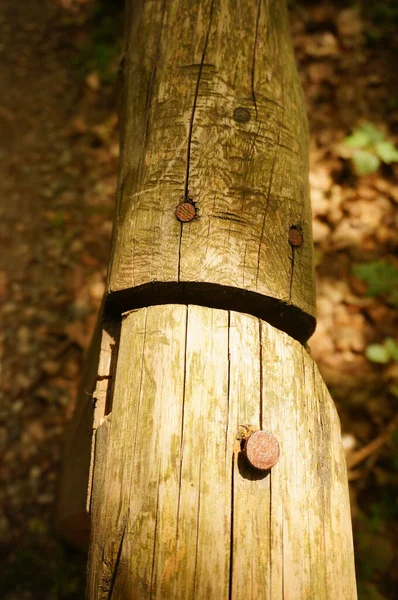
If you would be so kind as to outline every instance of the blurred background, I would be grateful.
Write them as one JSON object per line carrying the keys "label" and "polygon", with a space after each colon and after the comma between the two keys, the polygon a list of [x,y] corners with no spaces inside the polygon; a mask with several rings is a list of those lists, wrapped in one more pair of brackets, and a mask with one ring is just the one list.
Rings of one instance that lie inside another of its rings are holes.
{"label": "blurred background", "polygon": [[[104,290],[113,212],[118,158],[118,121],[116,111],[116,82],[122,42],[123,0],[0,0],[0,239],[1,388],[0,421],[0,541],[2,555],[0,597],[9,600],[84,599],[86,556],[57,537],[53,522],[64,430],[72,415],[84,358]],[[318,328],[308,344],[334,399],[340,415],[349,475],[360,600],[380,600],[398,598],[398,503],[398,335],[397,320],[398,288],[397,234],[398,172],[398,1],[289,0],[294,49],[306,99],[311,132],[310,174],[318,296]]]}

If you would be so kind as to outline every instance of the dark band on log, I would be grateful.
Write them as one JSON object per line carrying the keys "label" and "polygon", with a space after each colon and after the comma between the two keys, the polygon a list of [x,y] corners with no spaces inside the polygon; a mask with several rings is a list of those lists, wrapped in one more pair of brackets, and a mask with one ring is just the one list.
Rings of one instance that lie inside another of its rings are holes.
{"label": "dark band on log", "polygon": [[228,309],[252,315],[267,321],[276,328],[286,332],[292,337],[303,343],[311,336],[315,329],[316,321],[314,317],[305,313],[295,306],[254,292],[220,285],[192,282],[177,283],[173,282],[158,282],[146,284],[107,295],[105,309],[107,315],[117,320],[122,313],[138,308],[152,305],[175,304],[193,304],[215,308]]}

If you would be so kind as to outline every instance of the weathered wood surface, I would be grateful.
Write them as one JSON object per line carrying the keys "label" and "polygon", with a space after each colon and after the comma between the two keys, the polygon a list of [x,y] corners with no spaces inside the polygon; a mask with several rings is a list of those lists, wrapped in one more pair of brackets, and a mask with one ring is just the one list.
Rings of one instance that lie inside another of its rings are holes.
{"label": "weathered wood surface", "polygon": [[84,548],[88,548],[90,529],[90,508],[92,473],[95,449],[95,431],[107,411],[107,404],[110,400],[114,370],[116,365],[118,338],[120,330],[120,325],[110,322],[104,322],[101,310],[96,327],[86,358],[86,367],[80,385],[75,411],[66,433],[66,441],[64,451],[63,469],[59,487],[59,499],[56,518],[58,529],[68,540]]}
{"label": "weathered wood surface", "polygon": [[[335,407],[310,356],[298,342],[254,316],[197,306],[167,305],[134,310],[123,319],[112,410],[97,430],[92,507],[92,527],[88,591],[89,599],[233,599],[352,600],[356,598],[350,515],[345,462],[340,440],[340,429]],[[242,427],[272,431],[280,443],[280,460],[268,475],[254,470],[246,463],[241,450]]]}
{"label": "weathered wood surface", "polygon": [[90,521],[86,506],[88,490],[88,483],[91,459],[91,449],[94,413],[94,405],[92,398],[97,379],[102,333],[99,319],[86,357],[86,367],[80,382],[79,391],[73,418],[66,431],[63,459],[63,468],[59,484],[57,512],[56,519],[58,528],[64,537],[75,544],[85,547],[88,543],[90,531]]}
{"label": "weathered wood surface", "polygon": [[[108,282],[108,306],[120,315],[123,310],[159,303],[193,303],[248,312],[265,319],[303,341],[313,333],[315,305],[308,172],[307,125],[301,87],[292,52],[285,3],[262,0],[178,0],[153,2],[139,0],[128,4],[123,78],[122,143],[118,196],[111,263]],[[197,219],[182,225],[175,217],[176,206],[189,197],[196,203]],[[291,225],[302,231],[303,245],[293,248],[288,239]]]}

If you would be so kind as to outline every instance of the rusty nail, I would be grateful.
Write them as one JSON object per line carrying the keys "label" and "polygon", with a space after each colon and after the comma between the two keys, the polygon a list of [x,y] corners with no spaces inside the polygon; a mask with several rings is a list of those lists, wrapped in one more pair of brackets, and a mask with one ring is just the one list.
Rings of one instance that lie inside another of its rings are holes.
{"label": "rusty nail", "polygon": [[291,226],[289,232],[289,242],[292,246],[297,247],[301,246],[303,242],[303,238],[302,234],[300,230],[297,226]]}
{"label": "rusty nail", "polygon": [[250,435],[245,442],[244,451],[246,457],[249,463],[255,468],[263,471],[271,469],[278,461],[280,452],[279,443],[273,434],[265,431],[259,430]]}
{"label": "rusty nail", "polygon": [[175,213],[177,219],[181,222],[188,222],[194,219],[196,215],[196,209],[194,203],[185,201],[177,206]]}
{"label": "rusty nail", "polygon": [[234,120],[240,123],[245,123],[249,121],[250,119],[250,112],[246,109],[242,107],[238,107],[234,112]]}

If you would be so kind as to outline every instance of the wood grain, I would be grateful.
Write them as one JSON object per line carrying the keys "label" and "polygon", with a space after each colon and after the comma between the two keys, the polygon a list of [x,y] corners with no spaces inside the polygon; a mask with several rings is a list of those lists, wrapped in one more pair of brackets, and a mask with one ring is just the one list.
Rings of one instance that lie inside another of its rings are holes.
{"label": "wood grain", "polygon": [[109,411],[117,357],[118,340],[120,333],[120,324],[103,320],[102,309],[99,315],[94,333],[86,358],[86,366],[81,381],[74,414],[66,432],[62,471],[59,488],[56,519],[57,527],[61,534],[71,542],[87,549],[89,544],[90,524],[89,516],[95,444],[95,431],[105,415]]}
{"label": "wood grain", "polygon": [[[180,0],[149,2],[142,0],[130,8],[131,18],[127,21],[123,81],[122,146],[116,217],[107,291],[112,294],[129,291],[123,310],[161,302],[162,291],[153,284],[174,284],[173,297],[165,302],[187,302],[190,286],[202,284],[196,303],[229,309],[233,307],[269,320],[290,333],[298,316],[292,309],[302,313],[301,338],[307,339],[314,329],[315,297],[308,173],[307,125],[300,82],[295,65],[284,2],[229,0]],[[175,216],[176,205],[188,198],[194,200],[198,217],[188,223],[180,223]],[[303,245],[294,248],[288,241],[291,225],[302,231]],[[242,292],[247,292],[243,302],[236,303]],[[144,286],[145,303],[139,300]],[[264,298],[263,310],[256,295]],[[245,110],[245,120],[238,116]]]}
{"label": "wood grain", "polygon": [[[196,306],[168,305],[134,310],[123,319],[112,412],[97,429],[92,511],[89,598],[135,599],[164,598],[186,599],[235,598],[278,600],[283,598],[352,600],[356,598],[350,513],[345,462],[340,440],[340,426],[334,405],[310,356],[298,342],[253,316]],[[246,462],[242,450],[242,433],[261,429],[274,433],[280,445],[280,459],[269,474],[259,473]]]}

